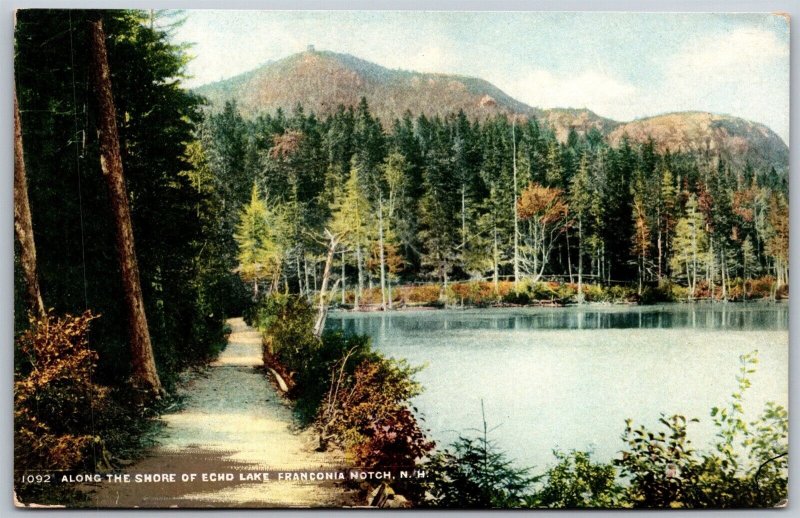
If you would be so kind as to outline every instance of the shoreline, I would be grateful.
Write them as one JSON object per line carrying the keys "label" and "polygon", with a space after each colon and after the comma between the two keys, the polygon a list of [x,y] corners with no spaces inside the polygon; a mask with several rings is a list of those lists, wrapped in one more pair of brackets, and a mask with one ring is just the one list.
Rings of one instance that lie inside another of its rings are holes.
{"label": "shoreline", "polygon": [[331,313],[357,314],[364,313],[394,313],[440,311],[472,310],[481,309],[566,309],[582,307],[591,308],[606,308],[623,307],[628,308],[639,307],[644,308],[668,305],[685,305],[700,304],[709,305],[732,304],[740,305],[751,304],[789,304],[789,297],[775,299],[763,298],[744,300],[723,300],[706,298],[702,299],[668,301],[651,303],[628,302],[624,301],[615,302],[591,301],[581,304],[574,302],[559,304],[515,304],[507,303],[485,304],[461,304],[453,305],[441,304],[401,305],[391,308],[381,308],[381,304],[362,304],[359,308],[345,307],[339,304],[330,308]]}

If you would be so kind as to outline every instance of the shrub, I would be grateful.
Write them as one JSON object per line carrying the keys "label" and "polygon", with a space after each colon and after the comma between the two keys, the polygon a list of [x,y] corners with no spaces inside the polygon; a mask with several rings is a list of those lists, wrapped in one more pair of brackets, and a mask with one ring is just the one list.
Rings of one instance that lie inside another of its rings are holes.
{"label": "shrub", "polygon": [[82,466],[91,458],[88,454],[101,441],[92,429],[92,412],[105,404],[107,389],[93,383],[92,379],[98,358],[97,353],[88,347],[87,335],[90,323],[96,317],[87,311],[81,315],[58,318],[50,314],[40,319],[30,317],[30,328],[20,336],[17,342],[19,353],[27,361],[14,384],[15,462],[17,469],[67,470]]}
{"label": "shrub", "polygon": [[387,359],[378,356],[363,360],[352,374],[348,374],[345,364],[349,357],[349,353],[333,369],[332,381],[317,418],[317,423],[324,437],[335,436],[345,449],[350,461],[360,467],[374,469],[411,468],[433,448],[434,444],[426,438],[407,403],[409,399],[420,392],[420,386],[411,378],[418,369],[410,368],[406,362]]}
{"label": "shrub", "polygon": [[458,304],[463,303],[468,305],[483,306],[497,302],[499,295],[493,283],[482,281],[470,281],[472,282],[454,283],[449,286],[448,292],[448,298],[451,303]]}
{"label": "shrub", "polygon": [[770,298],[772,294],[773,285],[775,281],[774,277],[768,276],[767,276],[751,280],[747,282],[747,288],[748,298]]}
{"label": "shrub", "polygon": [[530,294],[530,299],[539,301],[555,299],[559,297],[558,291],[559,284],[552,282],[536,282],[530,284],[529,288]]}
{"label": "shrub", "polygon": [[651,507],[730,508],[775,506],[786,497],[788,485],[788,415],[784,407],[769,402],[759,420],[747,424],[743,418],[743,393],[750,386],[749,375],[753,373],[757,358],[754,352],[740,357],[741,365],[737,376],[738,388],[732,395],[728,407],[711,409],[712,420],[717,429],[717,440],[712,451],[699,453],[689,447],[690,442],[686,437],[686,419],[678,415],[660,420],[669,432],[651,432],[642,427],[634,430],[628,420],[623,437],[629,447],[615,463],[620,469],[622,476],[629,479],[628,498],[635,507]]}
{"label": "shrub", "polygon": [[641,295],[639,297],[639,303],[643,305],[647,305],[670,302],[674,301],[671,288],[667,283],[659,286],[645,286],[642,291]]}
{"label": "shrub", "polygon": [[602,302],[609,301],[608,292],[604,290],[602,286],[598,284],[589,284],[583,286],[583,291],[584,297],[587,302]]}
{"label": "shrub", "polygon": [[284,375],[290,388],[289,395],[295,402],[295,411],[303,424],[315,423],[321,435],[321,447],[331,440],[343,446],[350,461],[361,467],[378,468],[411,467],[433,447],[433,443],[425,437],[407,401],[421,390],[412,377],[417,370],[410,367],[404,362],[386,359],[372,349],[369,337],[345,334],[340,331],[324,333],[320,340],[312,332],[314,310],[304,298],[290,295],[275,295],[264,299],[255,314],[264,338],[264,363]]}
{"label": "shrub", "polygon": [[427,497],[420,505],[438,508],[472,508],[476,509],[497,508],[516,508],[528,506],[531,487],[539,479],[530,475],[528,468],[516,468],[506,456],[484,434],[478,437],[468,437],[462,436],[452,445],[451,449],[437,452],[423,467],[430,475],[423,484]]}
{"label": "shrub", "polygon": [[397,289],[398,293],[401,294],[403,302],[407,304],[438,304],[441,294],[441,286],[437,284],[425,284],[423,285],[401,287]]}
{"label": "shrub", "polygon": [[609,508],[621,506],[624,488],[616,482],[616,471],[613,465],[594,462],[591,457],[591,452],[576,451],[562,452],[554,449],[553,453],[557,461],[556,465],[546,471],[544,477],[546,481],[541,489],[531,497],[531,505],[537,507],[564,508]]}
{"label": "shrub", "polygon": [[628,448],[614,463],[620,468],[621,475],[629,480],[628,498],[634,507],[657,508],[675,508],[691,506],[691,490],[697,483],[699,472],[698,460],[687,436],[687,419],[680,415],[674,415],[668,418],[662,415],[659,420],[669,431],[652,432],[643,427],[633,428],[630,420],[626,420],[626,426],[622,438]]}
{"label": "shrub", "polygon": [[523,305],[529,304],[531,300],[529,293],[523,290],[515,292],[516,291],[511,291],[506,294],[502,297],[503,302],[510,304]]}

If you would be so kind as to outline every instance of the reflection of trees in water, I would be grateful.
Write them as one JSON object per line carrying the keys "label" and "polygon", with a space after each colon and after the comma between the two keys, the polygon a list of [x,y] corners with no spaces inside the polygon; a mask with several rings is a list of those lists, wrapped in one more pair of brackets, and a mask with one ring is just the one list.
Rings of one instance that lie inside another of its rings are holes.
{"label": "reflection of trees in water", "polygon": [[751,306],[726,304],[703,305],[688,304],[674,307],[639,307],[624,311],[563,308],[543,310],[527,313],[500,309],[478,310],[474,312],[439,310],[422,314],[417,313],[335,314],[330,317],[329,328],[341,330],[348,333],[366,334],[384,339],[395,331],[407,333],[488,329],[492,330],[623,329],[660,329],[683,328],[718,330],[788,330],[788,306],[783,304]]}

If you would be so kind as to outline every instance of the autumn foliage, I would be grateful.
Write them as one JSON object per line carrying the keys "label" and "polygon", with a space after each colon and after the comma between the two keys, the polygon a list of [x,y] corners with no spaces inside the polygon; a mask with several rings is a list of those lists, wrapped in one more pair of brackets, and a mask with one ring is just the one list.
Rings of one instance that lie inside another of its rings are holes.
{"label": "autumn foliage", "polygon": [[100,442],[100,438],[92,433],[91,425],[93,413],[105,405],[107,389],[92,382],[98,359],[97,353],[88,347],[87,336],[90,324],[96,317],[88,311],[79,316],[58,317],[49,314],[40,319],[30,317],[30,328],[17,339],[18,356],[24,363],[18,370],[14,386],[15,464],[17,469],[72,469],[82,465],[95,444]]}

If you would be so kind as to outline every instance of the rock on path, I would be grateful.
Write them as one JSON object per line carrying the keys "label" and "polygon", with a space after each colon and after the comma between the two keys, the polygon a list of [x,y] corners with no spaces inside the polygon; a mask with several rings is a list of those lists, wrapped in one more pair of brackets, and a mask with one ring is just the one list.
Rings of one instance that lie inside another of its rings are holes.
{"label": "rock on path", "polygon": [[187,374],[179,390],[185,403],[181,410],[162,416],[165,425],[157,446],[143,459],[124,470],[131,475],[149,473],[176,473],[178,483],[102,483],[91,495],[90,506],[107,507],[336,507],[355,504],[354,495],[333,481],[300,482],[277,480],[274,475],[266,482],[180,482],[181,473],[235,473],[237,480],[240,473],[310,470],[332,470],[343,466],[343,459],[335,453],[314,451],[315,439],[312,433],[298,430],[290,408],[258,368],[262,366],[260,334],[239,319],[229,320],[232,330],[227,347],[207,369]]}

